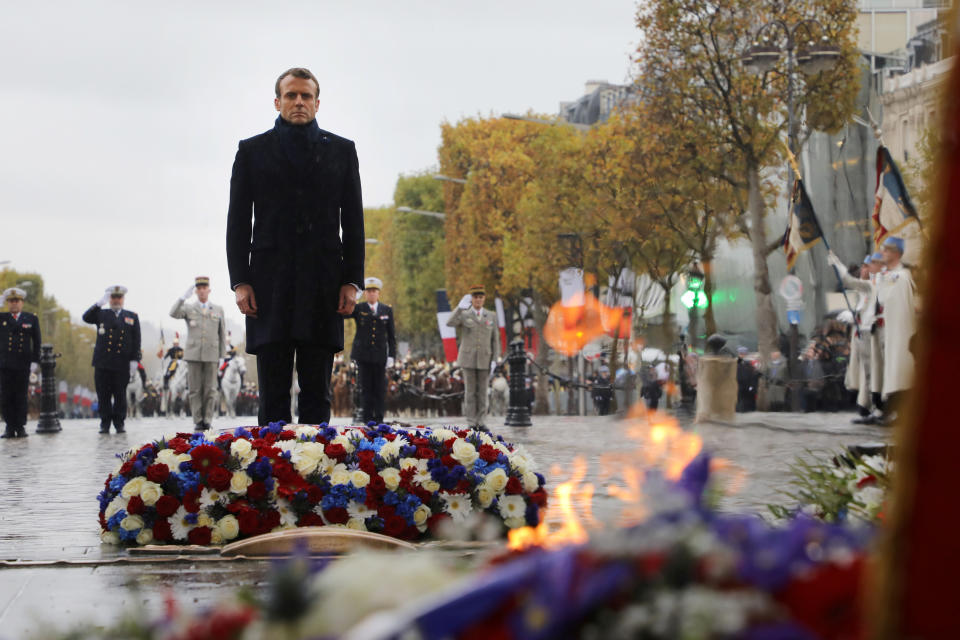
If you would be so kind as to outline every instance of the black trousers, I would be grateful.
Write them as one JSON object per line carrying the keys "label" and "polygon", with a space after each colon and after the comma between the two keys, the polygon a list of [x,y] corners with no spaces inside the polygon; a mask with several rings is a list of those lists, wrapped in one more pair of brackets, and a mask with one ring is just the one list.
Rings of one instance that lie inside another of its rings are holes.
{"label": "black trousers", "polygon": [[9,433],[25,427],[27,415],[27,399],[29,379],[29,369],[0,369],[0,411],[6,424],[6,429]]}
{"label": "black trousers", "polygon": [[300,390],[298,405],[300,424],[317,424],[329,422],[331,408],[330,385],[334,354],[331,350],[315,344],[292,342],[267,344],[260,347],[257,354],[257,367],[260,393],[258,421],[261,426],[280,420],[292,424],[290,389],[292,385],[294,360],[295,358]]}
{"label": "black trousers", "polygon": [[385,380],[386,363],[358,362],[358,369],[360,396],[360,404],[364,421],[374,421],[380,424],[384,418],[385,394],[386,387]]}
{"label": "black trousers", "polygon": [[94,379],[98,402],[101,428],[108,427],[111,423],[118,428],[123,426],[126,415],[126,390],[129,380],[129,369],[114,370],[96,367]]}

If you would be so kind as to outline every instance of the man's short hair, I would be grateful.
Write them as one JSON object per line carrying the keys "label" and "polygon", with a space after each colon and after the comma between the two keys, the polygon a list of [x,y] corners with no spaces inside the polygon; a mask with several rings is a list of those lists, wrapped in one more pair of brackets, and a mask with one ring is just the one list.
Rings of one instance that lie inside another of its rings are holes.
{"label": "man's short hair", "polygon": [[280,98],[280,84],[283,79],[288,76],[293,76],[299,78],[312,80],[316,88],[316,93],[315,98],[319,98],[319,82],[312,72],[308,69],[295,67],[284,71],[278,78],[275,84],[275,93],[277,98]]}

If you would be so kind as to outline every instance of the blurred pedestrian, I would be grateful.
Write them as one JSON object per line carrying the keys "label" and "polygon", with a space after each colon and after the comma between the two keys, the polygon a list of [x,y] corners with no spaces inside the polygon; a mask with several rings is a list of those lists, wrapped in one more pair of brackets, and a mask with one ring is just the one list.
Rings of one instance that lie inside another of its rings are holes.
{"label": "blurred pedestrian", "polygon": [[0,411],[5,422],[5,431],[1,437],[8,438],[27,437],[26,429],[29,377],[38,369],[40,357],[41,334],[37,315],[22,311],[26,292],[22,289],[13,287],[5,290],[3,296],[8,310],[0,313]]}
{"label": "blurred pedestrian", "polygon": [[756,410],[756,394],[759,375],[753,364],[747,359],[748,349],[741,345],[737,350],[738,357],[737,360],[736,371],[738,390],[738,399],[736,407],[736,411],[741,412],[751,412]]}
{"label": "blurred pedestrian", "polygon": [[613,391],[611,383],[609,367],[601,364],[596,375],[590,383],[592,399],[598,415],[608,415],[610,412]]}

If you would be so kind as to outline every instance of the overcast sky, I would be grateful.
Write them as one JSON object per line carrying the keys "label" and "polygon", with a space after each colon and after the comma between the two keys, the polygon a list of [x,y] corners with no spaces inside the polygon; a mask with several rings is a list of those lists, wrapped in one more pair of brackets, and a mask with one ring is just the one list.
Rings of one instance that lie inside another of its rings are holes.
{"label": "overcast sky", "polygon": [[238,140],[269,129],[275,119],[273,84],[279,72],[292,66],[307,66],[320,78],[319,126],[357,142],[365,206],[390,205],[397,176],[435,166],[440,123],[472,116],[528,111],[556,113],[559,101],[579,98],[588,79],[624,82],[639,35],[633,23],[633,0],[470,0],[381,0],[278,2],[85,2],[14,3],[3,8],[0,32],[0,259],[16,270],[36,270],[74,320],[114,282],[128,286],[127,306],[146,320],[170,330],[183,324],[166,316],[171,305],[198,273],[212,276],[212,300],[223,305],[234,323],[241,320],[229,288],[223,240],[230,171]]}

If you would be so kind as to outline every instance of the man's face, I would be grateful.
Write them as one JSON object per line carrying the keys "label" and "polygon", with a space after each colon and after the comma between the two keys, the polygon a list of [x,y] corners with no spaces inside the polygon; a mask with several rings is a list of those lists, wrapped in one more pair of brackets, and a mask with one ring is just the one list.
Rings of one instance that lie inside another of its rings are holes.
{"label": "man's face", "polygon": [[378,302],[380,293],[380,289],[372,288],[370,289],[366,289],[365,292],[366,299],[368,303],[373,304]]}
{"label": "man's face", "polygon": [[868,272],[871,275],[873,275],[880,272],[883,266],[883,262],[877,260],[873,260],[869,263]]}
{"label": "man's face", "polygon": [[475,310],[479,310],[483,307],[485,300],[485,294],[472,294],[472,305]]}
{"label": "man's face", "polygon": [[23,299],[8,299],[7,304],[8,308],[11,313],[17,314],[21,312],[23,307]]}
{"label": "man's face", "polygon": [[887,268],[895,266],[899,263],[901,256],[900,252],[893,247],[888,245],[883,245],[881,248],[881,252],[884,264]]}
{"label": "man's face", "polygon": [[317,89],[312,80],[288,75],[280,83],[280,97],[275,99],[275,107],[283,119],[291,124],[302,125],[314,120],[319,104]]}
{"label": "man's face", "polygon": [[124,299],[123,295],[112,294],[110,297],[110,301],[109,304],[112,309],[119,309],[123,307]]}
{"label": "man's face", "polygon": [[199,301],[202,303],[206,303],[208,299],[209,295],[210,289],[208,285],[197,285],[195,288],[195,292]]}

